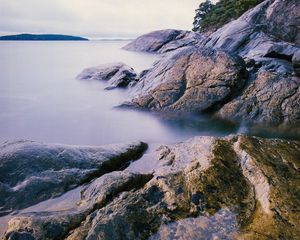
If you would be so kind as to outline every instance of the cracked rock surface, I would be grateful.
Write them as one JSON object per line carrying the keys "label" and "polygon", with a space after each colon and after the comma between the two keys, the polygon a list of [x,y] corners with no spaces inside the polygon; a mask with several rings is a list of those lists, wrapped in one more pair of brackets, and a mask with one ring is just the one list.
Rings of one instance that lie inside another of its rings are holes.
{"label": "cracked rock surface", "polygon": [[57,212],[29,213],[18,215],[11,219],[4,239],[17,239],[26,235],[23,239],[174,239],[209,238],[232,239],[295,239],[300,235],[299,210],[299,189],[300,143],[275,139],[265,139],[240,135],[221,138],[209,137],[197,137],[182,143],[160,146],[155,151],[156,159],[159,163],[159,167],[149,174],[133,172],[126,170],[109,173],[94,180],[82,190],[81,199],[75,209]]}

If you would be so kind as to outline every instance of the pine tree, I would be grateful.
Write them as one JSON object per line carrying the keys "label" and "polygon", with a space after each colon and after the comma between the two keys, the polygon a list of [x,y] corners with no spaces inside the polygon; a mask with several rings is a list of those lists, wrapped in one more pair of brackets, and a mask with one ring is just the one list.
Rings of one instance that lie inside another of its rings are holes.
{"label": "pine tree", "polygon": [[199,31],[201,28],[201,21],[212,9],[213,5],[210,0],[206,0],[206,1],[200,4],[198,9],[195,10],[196,16],[195,14],[193,25],[193,31]]}

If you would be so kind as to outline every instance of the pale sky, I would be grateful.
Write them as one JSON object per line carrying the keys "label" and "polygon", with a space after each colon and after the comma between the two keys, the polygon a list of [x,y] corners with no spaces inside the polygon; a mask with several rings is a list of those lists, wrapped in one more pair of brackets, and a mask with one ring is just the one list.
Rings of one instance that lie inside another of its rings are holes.
{"label": "pale sky", "polygon": [[0,35],[26,32],[33,33],[54,33],[76,35],[91,37],[107,37],[111,36],[130,37],[136,36],[150,31],[169,28],[182,29],[191,29],[194,15],[194,11],[203,0],[0,0]]}

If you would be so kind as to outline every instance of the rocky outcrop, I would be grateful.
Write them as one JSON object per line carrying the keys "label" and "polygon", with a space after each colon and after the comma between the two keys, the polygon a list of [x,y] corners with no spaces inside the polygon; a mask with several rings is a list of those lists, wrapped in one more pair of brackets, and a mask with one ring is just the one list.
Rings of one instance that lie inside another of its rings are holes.
{"label": "rocky outcrop", "polygon": [[239,18],[227,24],[213,33],[206,37],[202,34],[176,30],[162,30],[149,33],[141,36],[123,48],[127,50],[162,53],[177,49],[183,46],[189,46],[196,45],[200,47],[204,47],[221,48],[231,53],[235,53],[246,59],[253,59],[270,71],[291,74],[292,70],[291,64],[292,58],[295,52],[300,49],[300,32],[299,28],[300,22],[300,4],[298,0],[285,1],[281,0],[267,0],[254,8],[249,10]]}
{"label": "rocky outcrop", "polygon": [[145,72],[133,90],[133,99],[126,105],[142,108],[147,108],[153,110],[202,112],[215,108],[229,100],[243,87],[246,73],[244,62],[241,58],[229,54],[220,50],[196,48],[197,47],[187,47],[178,50],[155,63],[151,69]]}
{"label": "rocky outcrop", "polygon": [[139,142],[129,144],[111,145],[104,147],[85,147],[61,145],[50,145],[29,141],[6,142],[0,146],[0,215],[4,214],[10,211],[27,207],[49,198],[56,197],[73,188],[96,177],[98,177],[108,172],[120,169],[126,167],[130,161],[135,160],[140,157],[147,147],[146,144]]}
{"label": "rocky outcrop", "polygon": [[245,122],[258,123],[276,125],[291,125],[300,123],[300,80],[298,77],[288,76],[283,76],[279,74],[268,72],[259,72],[257,75],[255,80],[248,86],[245,89],[241,95],[223,106],[219,113],[219,116],[230,119],[241,120]]}
{"label": "rocky outcrop", "polygon": [[252,9],[248,11],[236,20],[229,23],[212,34],[209,41],[205,46],[210,46],[223,48],[229,51],[238,53],[243,56],[252,58],[256,56],[262,56],[272,52],[279,55],[290,58],[297,47],[295,44],[300,44],[300,31],[298,27],[300,24],[299,20],[300,4],[298,0],[285,1],[281,0],[267,0]]}
{"label": "rocky outcrop", "polygon": [[11,219],[4,239],[17,239],[13,237],[25,236],[29,239],[109,239],[188,239],[192,237],[196,239],[208,238],[233,239],[296,239],[299,235],[299,199],[298,195],[300,143],[280,140],[241,136],[232,136],[224,138],[198,137],[179,144],[161,146],[154,151],[160,166],[151,174],[144,174],[125,171],[106,174],[88,185],[82,192],[81,199],[76,209],[51,213],[29,213],[17,216]]}
{"label": "rocky outcrop", "polygon": [[119,87],[123,88],[135,83],[137,81],[136,77],[137,75],[134,69],[123,63],[113,63],[109,64],[106,64],[95,67],[88,68],[82,71],[77,77],[77,79],[84,80],[94,80],[107,81],[109,85],[106,89],[108,90],[113,89]]}
{"label": "rocky outcrop", "polygon": [[[128,105],[145,108],[152,110],[166,111],[173,110],[201,112],[222,109],[215,115],[228,119],[251,123],[260,123],[273,125],[297,126],[300,122],[299,81],[300,23],[300,2],[296,0],[287,1],[281,0],[267,0],[243,14],[240,18],[229,23],[207,37],[201,35],[196,44],[192,43],[189,49],[186,47],[181,50],[177,50],[165,56],[150,69],[144,72],[135,88],[132,101]],[[162,30],[152,33],[146,34],[129,44],[126,49],[140,50],[139,46],[147,46],[143,51],[148,51],[148,47],[153,52],[166,52],[162,49],[173,50],[169,46],[173,38],[171,33],[177,35],[178,31]],[[238,55],[245,60],[247,69],[250,73],[246,80],[242,75],[235,72],[232,61],[228,61],[229,67],[225,61],[215,61],[214,54],[207,58],[201,51],[214,51],[206,49],[214,49],[218,52],[223,51]],[[151,45],[152,35],[160,39],[158,48]],[[189,50],[195,52],[191,58],[187,58]]]}
{"label": "rocky outcrop", "polygon": [[168,29],[166,30],[161,30],[148,33],[139,37],[127,45],[123,47],[123,49],[132,51],[136,51],[154,53],[164,53],[181,48],[186,46],[190,46],[195,45],[202,41],[205,38],[201,34],[189,31],[178,30],[172,29]]}
{"label": "rocky outcrop", "polygon": [[293,70],[291,64],[292,58],[295,52],[299,49],[300,39],[300,31],[298,27],[300,24],[300,4],[298,0],[287,1],[277,0],[267,0],[252,9],[248,11],[236,20],[229,23],[209,36],[209,41],[203,45],[216,48],[221,48],[227,51],[233,52],[247,59],[253,59],[258,63],[262,65],[262,69],[273,72],[277,72],[283,74],[291,74]]}

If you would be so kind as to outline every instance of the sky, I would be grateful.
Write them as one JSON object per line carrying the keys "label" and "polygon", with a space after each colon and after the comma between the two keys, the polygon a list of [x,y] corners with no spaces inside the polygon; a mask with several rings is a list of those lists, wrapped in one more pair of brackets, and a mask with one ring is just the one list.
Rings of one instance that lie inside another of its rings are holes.
{"label": "sky", "polygon": [[191,30],[195,10],[203,0],[0,0],[0,35],[28,32],[26,33],[51,33],[75,35],[83,36],[92,38],[109,37],[134,37],[154,30],[171,28]]}

